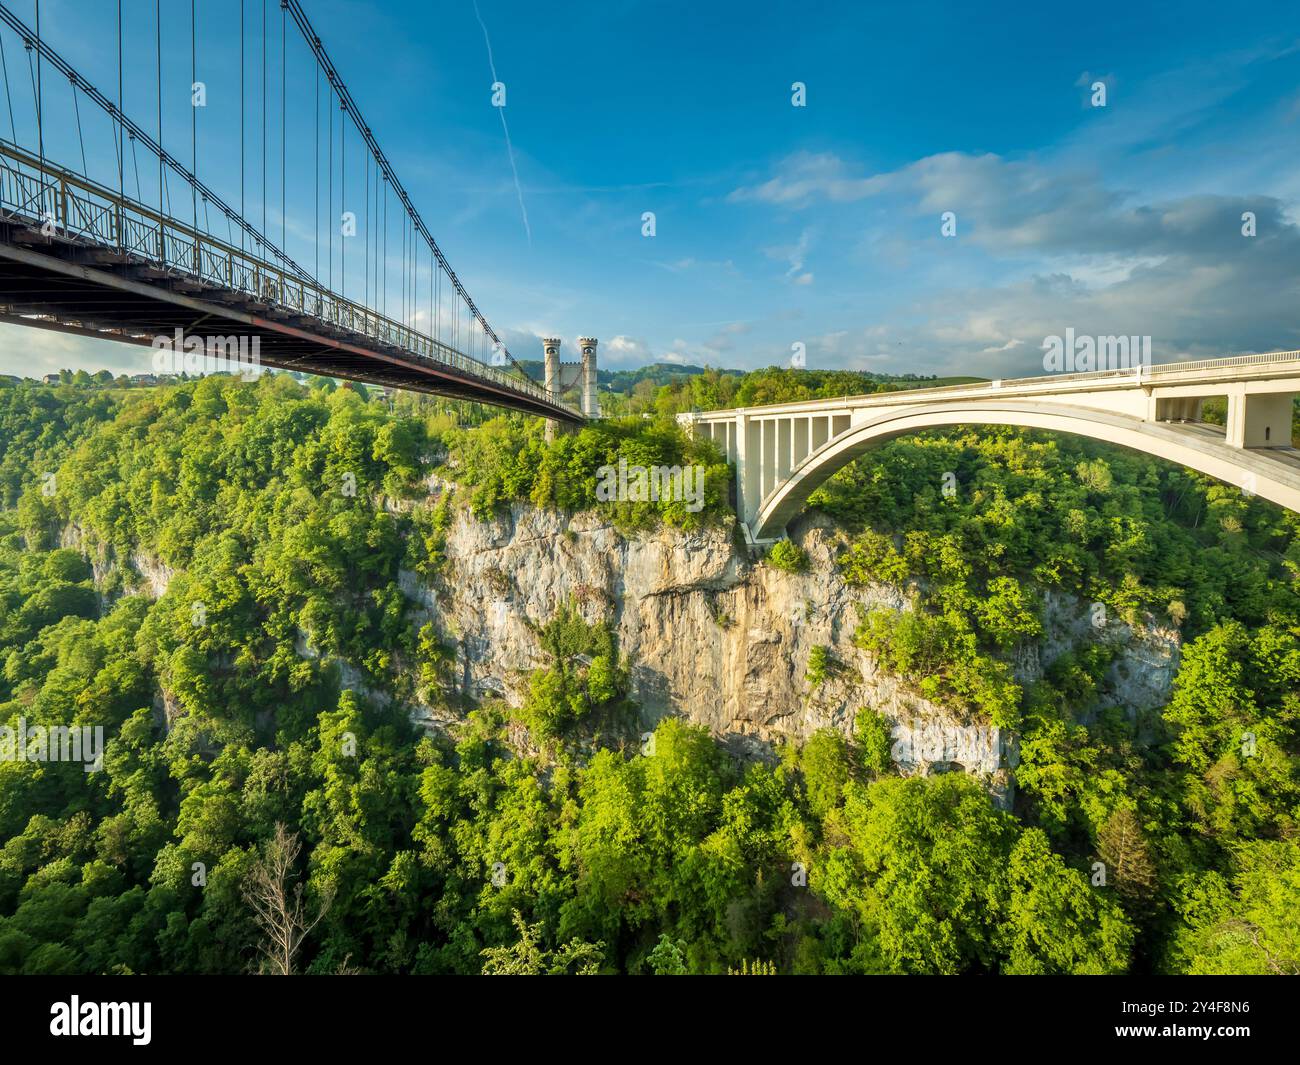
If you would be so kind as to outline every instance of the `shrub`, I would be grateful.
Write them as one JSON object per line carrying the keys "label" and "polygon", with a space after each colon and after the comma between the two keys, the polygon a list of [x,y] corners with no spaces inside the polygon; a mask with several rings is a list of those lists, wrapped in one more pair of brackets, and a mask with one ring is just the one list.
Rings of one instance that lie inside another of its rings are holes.
{"label": "shrub", "polygon": [[772,547],[767,559],[768,563],[776,568],[789,573],[797,573],[806,571],[808,564],[808,557],[806,552],[787,538],[779,541]]}

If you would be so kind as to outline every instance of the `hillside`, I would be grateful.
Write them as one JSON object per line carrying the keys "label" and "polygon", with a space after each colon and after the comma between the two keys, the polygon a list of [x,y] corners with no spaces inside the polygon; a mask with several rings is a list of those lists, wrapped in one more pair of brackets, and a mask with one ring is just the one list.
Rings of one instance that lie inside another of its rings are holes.
{"label": "hillside", "polygon": [[[73,387],[0,389],[0,719],[8,728],[101,727],[102,763],[0,760],[0,972],[240,972],[256,964],[262,933],[244,890],[281,853],[319,920],[293,964],[305,972],[723,972],[760,962],[784,973],[1281,972],[1299,968],[1300,836],[1300,519],[1184,470],[1084,442],[1007,430],[938,432],[895,441],[834,477],[778,550],[755,558],[737,544],[719,455],[679,434],[671,414],[706,400],[753,401],[838,387],[833,376],[769,370],[736,381],[708,372],[659,386],[635,414],[544,442],[540,424],[402,394],[393,400],[278,375],[251,384],[224,377],[114,395]],[[620,462],[705,468],[702,504],[599,499],[599,469]]]}

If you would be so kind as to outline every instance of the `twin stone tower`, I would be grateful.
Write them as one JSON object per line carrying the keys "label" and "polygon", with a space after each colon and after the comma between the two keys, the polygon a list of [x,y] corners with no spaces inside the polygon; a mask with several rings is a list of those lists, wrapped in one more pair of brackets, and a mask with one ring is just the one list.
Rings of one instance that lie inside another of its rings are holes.
{"label": "twin stone tower", "polygon": [[[597,392],[597,338],[581,337],[578,341],[581,357],[581,363],[561,363],[559,354],[562,341],[558,338],[544,338],[544,381],[546,390],[554,401],[558,402],[562,392],[579,384],[581,389],[580,411],[586,418],[598,418],[600,414]],[[554,420],[548,420],[546,427],[546,440],[553,439],[559,424]]]}

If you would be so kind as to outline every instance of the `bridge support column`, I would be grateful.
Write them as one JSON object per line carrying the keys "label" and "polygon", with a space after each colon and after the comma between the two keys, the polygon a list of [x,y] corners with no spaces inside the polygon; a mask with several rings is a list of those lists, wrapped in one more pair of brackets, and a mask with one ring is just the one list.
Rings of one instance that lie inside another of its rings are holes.
{"label": "bridge support column", "polygon": [[1245,392],[1245,386],[1241,385],[1228,395],[1227,444],[1239,448],[1291,447],[1293,411],[1293,395],[1289,393],[1258,394]]}
{"label": "bridge support column", "polygon": [[788,476],[792,467],[793,437],[794,418],[783,418],[778,420],[776,424],[777,438],[777,454],[775,468],[775,483],[780,483]]}
{"label": "bridge support column", "polygon": [[736,417],[735,431],[737,478],[737,513],[748,527],[755,519],[762,497],[761,469],[762,463],[762,446],[761,423],[740,411]]}
{"label": "bridge support column", "polygon": [[793,441],[791,459],[792,468],[797,467],[807,456],[810,452],[811,418],[807,417],[799,417],[793,421]]}
{"label": "bridge support column", "polygon": [[[560,362],[559,351],[562,341],[558,338],[544,338],[544,386],[553,401],[558,402],[560,398]],[[547,419],[545,427],[545,439],[548,443],[553,441],[559,428],[559,422],[553,419]]]}
{"label": "bridge support column", "polygon": [[811,447],[814,452],[821,448],[828,440],[830,436],[830,416],[817,416],[811,419],[811,426],[812,440]]}
{"label": "bridge support column", "polygon": [[760,469],[760,485],[759,502],[772,491],[776,484],[775,474],[777,450],[777,441],[776,422],[769,418],[760,421],[762,445],[762,453]]}

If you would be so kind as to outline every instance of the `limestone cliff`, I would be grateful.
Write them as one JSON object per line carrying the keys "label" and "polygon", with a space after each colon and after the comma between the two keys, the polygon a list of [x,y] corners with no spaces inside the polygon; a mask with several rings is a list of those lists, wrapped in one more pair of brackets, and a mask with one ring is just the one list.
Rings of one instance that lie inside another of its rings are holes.
{"label": "limestone cliff", "polygon": [[[587,621],[612,620],[646,726],[671,713],[703,725],[740,755],[761,756],[777,737],[802,738],[825,726],[849,732],[858,709],[866,706],[886,715],[893,723],[893,757],[904,771],[927,773],[959,768],[979,776],[1005,802],[1018,754],[1016,738],[921,695],[852,642],[863,609],[909,609],[906,589],[884,583],[851,588],[839,575],[834,559],[843,534],[824,518],[804,517],[790,531],[809,556],[808,572],[793,575],[754,561],[724,528],[689,533],[667,528],[627,537],[593,513],[574,516],[517,504],[506,515],[482,522],[460,507],[446,536],[444,573],[430,584],[403,570],[399,580],[418,617],[430,619],[456,652],[455,691],[475,701],[495,694],[516,705],[523,697],[529,672],[547,664],[531,625],[545,624],[563,603],[576,602]],[[1016,649],[1013,659],[1017,679],[1032,682],[1060,654],[1089,640],[1107,640],[1116,651],[1098,702],[1137,710],[1166,702],[1179,657],[1177,631],[1153,626],[1135,629],[1113,620],[1100,626],[1091,606],[1055,591],[1043,595],[1043,637]],[[138,550],[131,555],[127,588],[156,597],[165,593],[173,572]],[[810,654],[818,645],[827,647],[838,668],[816,688],[806,680]],[[455,721],[455,711],[418,704],[410,708],[413,719],[427,727],[444,728]],[[384,702],[389,696],[369,688],[347,662],[339,663],[343,684]],[[101,549],[93,559],[97,582],[119,565]],[[86,549],[79,529],[70,525],[61,538],[64,545]],[[298,652],[315,654],[304,638]]]}
{"label": "limestone cliff", "polygon": [[[686,534],[669,528],[627,538],[592,513],[573,517],[520,505],[502,517],[484,523],[459,510],[447,536],[445,575],[432,588],[403,573],[402,586],[426,611],[457,651],[457,684],[462,693],[476,699],[492,693],[518,703],[529,671],[546,664],[529,623],[544,623],[564,601],[575,601],[590,622],[604,616],[614,621],[646,725],[666,714],[682,714],[745,753],[756,754],[777,736],[803,737],[824,726],[849,731],[858,708],[869,706],[894,722],[894,757],[905,770],[927,772],[959,767],[986,778],[996,792],[1004,791],[1017,756],[1015,739],[920,696],[851,641],[862,608],[907,609],[906,590],[889,584],[848,587],[833,564],[839,532],[826,520],[803,519],[791,532],[811,558],[807,573],[790,574],[750,560],[725,529]],[[1156,628],[1135,630],[1116,622],[1099,627],[1088,605],[1056,593],[1044,596],[1044,636],[1015,654],[1016,675],[1025,682],[1036,678],[1055,656],[1085,640],[1114,642],[1117,651],[1101,700],[1137,709],[1165,701],[1178,660],[1177,633]],[[827,647],[840,668],[815,689],[805,680],[810,654],[818,644]]]}

